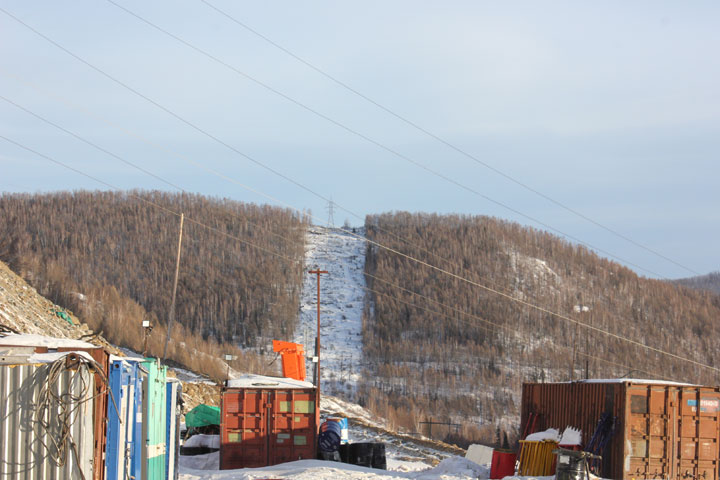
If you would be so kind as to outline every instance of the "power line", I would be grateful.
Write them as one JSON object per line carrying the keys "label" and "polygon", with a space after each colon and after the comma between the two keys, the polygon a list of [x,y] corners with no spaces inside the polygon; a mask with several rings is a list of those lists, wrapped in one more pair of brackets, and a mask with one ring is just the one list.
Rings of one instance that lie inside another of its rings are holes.
{"label": "power line", "polygon": [[280,172],[275,170],[210,133],[171,110],[111,75],[82,58],[52,39],[10,13],[6,10],[0,7],[0,11],[4,13],[34,33],[103,76],[138,96],[148,102],[200,133],[264,169],[310,193],[325,201],[329,201],[325,197]]}
{"label": "power line", "polygon": [[[460,311],[452,307],[443,304],[423,295],[408,291],[414,295],[429,301],[457,311],[462,315],[467,316],[488,324],[490,326],[479,326],[466,320],[454,318],[447,314],[429,309],[373,289],[365,287],[363,289],[381,296],[387,297],[409,306],[422,310],[435,315],[443,316],[452,320],[466,324],[475,327],[479,327],[491,332],[499,330],[504,330],[516,333],[520,333],[520,329],[515,329],[508,326],[499,324],[470,313]],[[592,355],[586,352],[585,353],[575,352],[580,355],[619,367],[622,367],[628,370],[632,369],[659,378],[663,378],[663,375],[645,370],[631,367],[627,365],[615,362]],[[554,346],[569,351],[573,351],[569,346],[558,344],[554,344]],[[405,290],[404,288],[394,285],[390,282],[386,282],[400,289]]]}
{"label": "power line", "polygon": [[[110,3],[125,11],[173,38],[229,68],[239,74],[248,78],[307,110],[372,143],[464,189],[559,234],[615,259],[656,276],[661,277],[658,273],[649,270],[572,236],[491,198],[469,187],[463,185],[379,143],[308,107],[303,104],[251,77],[237,69],[155,25],[123,7],[118,5],[110,0],[106,0]],[[331,201],[324,196],[239,150],[143,94],[77,55],[0,7],[1,11],[42,38],[102,75],[154,105],[204,135],[270,172],[308,192],[326,202]],[[360,219],[361,217],[336,203],[338,208]]]}
{"label": "power line", "polygon": [[[60,161],[54,158],[37,151],[21,143],[0,134],[0,138],[18,147],[56,164],[110,188],[125,193],[130,197],[152,206],[170,214],[180,217],[182,213],[166,207],[135,194],[126,192],[118,187],[111,184]],[[228,238],[236,240],[248,246],[289,261],[291,264],[298,263],[298,260],[247,241],[241,238],[186,216],[187,221]]]}
{"label": "power line", "polygon": [[[152,147],[172,154],[190,164],[224,180],[237,185],[250,192],[261,196],[271,201],[296,211],[301,214],[305,213],[295,207],[277,198],[242,183],[235,179],[191,159],[177,151],[154,142],[134,131],[126,129],[103,117],[93,113],[62,96],[50,93],[27,80],[4,70],[0,66],[0,73],[10,77],[23,84],[41,93],[61,102],[70,108],[79,111],[88,116],[118,130],[125,135],[139,140]],[[374,226],[380,231],[403,243],[446,263],[457,267],[451,260],[395,234],[379,226]],[[59,127],[35,113],[23,108],[28,113],[54,126]],[[343,207],[338,206],[344,211],[361,220],[361,216]],[[488,279],[483,279],[487,283],[493,285],[498,289],[505,288]],[[186,191],[162,179],[161,180],[180,190]],[[465,271],[465,267],[459,266],[460,271]],[[125,164],[135,165],[123,159]],[[89,143],[86,139],[82,139],[84,143]],[[319,217],[311,216],[315,218],[319,223]],[[157,178],[155,174],[147,173],[150,175]],[[337,204],[330,199],[333,205]],[[250,220],[244,220],[251,224]]]}
{"label": "power line", "polygon": [[[442,268],[435,266],[394,249],[367,239],[369,243],[406,258],[419,264],[450,276],[459,280],[494,293],[506,298],[542,312],[598,332],[613,337],[621,339],[649,350],[669,356],[676,359],[720,372],[720,369],[655,348],[648,346],[636,341],[583,323],[566,316],[517,298],[463,277]],[[0,7],[1,11],[62,50],[104,76],[132,92],[205,135],[255,163],[311,193],[327,201],[323,196],[294,180],[278,172],[264,164],[240,151],[154,101],[81,58]],[[357,236],[347,230],[340,228],[345,232]],[[556,230],[548,226],[551,230]]]}
{"label": "power line", "polygon": [[[446,273],[455,278],[500,295],[508,299],[583,327],[602,334],[640,347],[653,352],[671,357],[671,358],[715,371],[720,372],[718,368],[653,347],[649,346],[628,338],[576,320],[530,303],[513,297],[480,284],[443,270],[407,255],[393,250],[368,239],[366,241],[379,247],[398,254],[424,266]],[[106,182],[31,148],[0,134],[1,138],[12,144],[92,180],[116,190],[122,189]],[[297,260],[257,245],[193,219],[185,217],[191,222],[212,231],[262,251],[285,259],[292,263],[297,263]],[[133,194],[127,194],[131,197],[153,206],[176,216],[180,216],[182,214]],[[339,229],[349,234],[352,233],[343,229]]]}
{"label": "power line", "polygon": [[[687,359],[671,353],[645,345],[641,343],[619,335],[583,323],[571,318],[525,301],[514,297],[508,294],[471,280],[465,278],[441,268],[437,267],[374,241],[366,239],[366,241],[388,251],[399,255],[426,267],[433,269],[470,284],[502,296],[508,299],[525,305],[531,307],[544,313],[547,313],[580,326],[591,329],[612,337],[618,338],[656,352],[665,354],[679,360],[681,360],[716,370],[720,372],[720,369],[702,364],[693,360]],[[49,123],[81,140],[86,143],[99,149],[105,153],[121,160],[129,165],[133,164],[110,152],[97,146],[93,143],[53,123],[48,121]],[[69,168],[64,164],[52,159],[11,140],[6,137],[2,136],[6,140],[25,149],[63,166]],[[76,169],[71,169],[74,171],[117,190],[118,188],[111,185],[96,178],[83,173]],[[35,114],[0,95],[0,98],[24,110],[39,119],[44,120],[43,118]],[[349,233],[346,229],[340,229]],[[355,233],[351,235],[357,236]],[[179,215],[179,213],[174,214]]]}
{"label": "power line", "polygon": [[[641,343],[583,323],[571,318],[525,301],[514,297],[508,294],[471,280],[465,278],[436,266],[434,266],[428,263],[376,242],[366,239],[366,241],[388,251],[404,257],[419,264],[449,275],[457,279],[502,296],[508,299],[525,305],[531,307],[544,313],[548,313],[557,317],[613,337],[622,338],[629,342],[643,347],[647,349],[668,355],[674,358],[679,359],[716,370],[720,370],[664,351],[645,345]],[[114,157],[122,160],[126,163],[132,165],[132,163],[126,161],[108,151],[103,149],[71,132],[53,124],[64,131]],[[116,189],[118,188],[94,178],[82,173],[78,170],[73,170],[111,187]],[[32,113],[15,103],[10,101],[4,97],[0,96],[1,98],[18,107],[30,113]],[[16,142],[10,140],[6,137],[2,137],[14,144],[22,146]],[[42,154],[31,149],[32,152],[42,156]],[[44,120],[43,118],[33,113],[38,118]],[[346,229],[340,229],[349,233]],[[48,156],[43,158],[51,159]]]}
{"label": "power line", "polygon": [[[397,157],[402,159],[451,184],[490,202],[558,234],[638,269],[660,278],[664,278],[659,273],[652,271],[573,236],[484,194],[399,152],[346,125],[299,101],[242,71],[230,64],[150,21],[129,9],[111,0],[106,1],[151,27],[228,69],[309,112]],[[251,158],[246,155],[241,154],[245,157],[309,192],[314,193],[310,189]],[[187,121],[183,120],[187,125],[193,125]],[[166,112],[171,113],[170,111],[162,107]],[[329,200],[321,196],[325,202]],[[173,113],[176,118],[180,117]],[[345,209],[338,205],[341,210]]]}
{"label": "power line", "polygon": [[[73,132],[13,101],[0,94],[1,99],[41,121],[46,123],[58,129],[107,155],[116,159],[184,193],[189,193],[187,190],[177,185],[122,157]],[[243,217],[228,208],[227,212],[232,216],[243,221],[252,226],[287,241],[288,239],[276,233],[253,222],[247,216]]]}
{"label": "power line", "polygon": [[595,220],[559,201],[545,194],[512,176],[480,159],[463,149],[409,119],[366,95],[318,67],[249,26],[206,0],[198,0],[243,28],[260,38],[331,81],[408,125],[448,147],[510,181],[550,202],[608,232],[636,246],[696,275],[700,275],[700,273],[662,254]]}

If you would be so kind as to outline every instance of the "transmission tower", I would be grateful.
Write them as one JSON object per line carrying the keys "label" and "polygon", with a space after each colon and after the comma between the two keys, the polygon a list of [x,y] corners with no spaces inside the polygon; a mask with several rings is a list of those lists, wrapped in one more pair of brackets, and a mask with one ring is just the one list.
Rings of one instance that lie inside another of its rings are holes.
{"label": "transmission tower", "polygon": [[335,224],[334,219],[334,203],[331,196],[328,206],[325,208],[327,209],[329,214],[328,219],[328,227],[334,227]]}

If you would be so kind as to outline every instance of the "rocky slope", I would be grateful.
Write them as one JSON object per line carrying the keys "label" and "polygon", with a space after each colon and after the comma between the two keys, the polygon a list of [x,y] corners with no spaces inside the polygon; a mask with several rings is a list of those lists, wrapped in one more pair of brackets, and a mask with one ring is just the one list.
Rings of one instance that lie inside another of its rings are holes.
{"label": "rocky slope", "polygon": [[11,332],[44,335],[60,338],[83,339],[99,345],[108,346],[102,337],[97,336],[71,312],[64,309],[38,294],[35,289],[9,269],[5,263],[0,262],[0,329]]}

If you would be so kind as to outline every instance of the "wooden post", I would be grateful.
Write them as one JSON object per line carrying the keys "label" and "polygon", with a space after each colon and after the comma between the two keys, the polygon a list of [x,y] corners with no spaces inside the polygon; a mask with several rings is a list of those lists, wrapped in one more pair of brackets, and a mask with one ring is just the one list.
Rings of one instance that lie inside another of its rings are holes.
{"label": "wooden post", "polygon": [[310,271],[308,273],[317,275],[317,325],[315,354],[317,358],[316,371],[316,416],[319,416],[320,402],[321,371],[320,368],[320,350],[321,346],[320,339],[320,276],[323,274],[328,274],[328,271],[323,271],[318,268]]}
{"label": "wooden post", "polygon": [[176,265],[174,280],[170,310],[168,315],[168,319],[166,340],[163,353],[163,363],[166,359],[168,344],[170,339],[172,323],[174,319],[177,286],[178,280],[180,262],[184,216],[185,214],[181,213],[180,224],[180,228],[177,252]]}

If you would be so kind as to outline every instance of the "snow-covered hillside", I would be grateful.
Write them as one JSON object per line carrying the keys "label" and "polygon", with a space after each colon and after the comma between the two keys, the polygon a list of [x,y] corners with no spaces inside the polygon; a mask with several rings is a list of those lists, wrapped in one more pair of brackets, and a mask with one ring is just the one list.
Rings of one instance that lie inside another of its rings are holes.
{"label": "snow-covered hillside", "polygon": [[[332,394],[351,393],[357,384],[362,366],[362,318],[365,290],[365,283],[363,273],[365,258],[365,242],[362,236],[362,229],[356,229],[356,236],[337,229],[311,226],[306,235],[306,271],[318,269],[330,272],[321,276],[321,371],[323,391]],[[314,353],[317,324],[317,275],[307,274],[304,281],[299,320],[295,341],[304,345],[309,356]],[[312,381],[313,367],[308,363],[308,379]]]}

